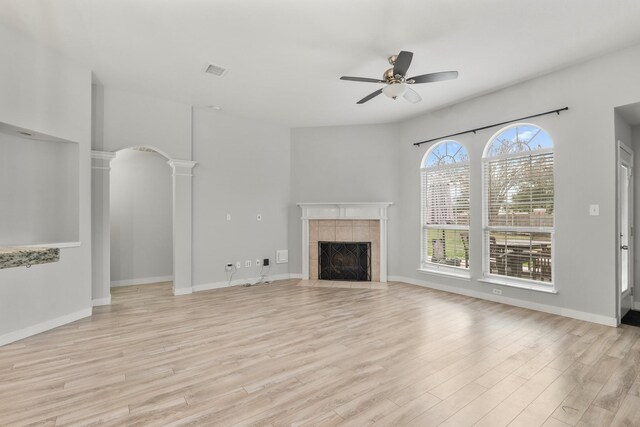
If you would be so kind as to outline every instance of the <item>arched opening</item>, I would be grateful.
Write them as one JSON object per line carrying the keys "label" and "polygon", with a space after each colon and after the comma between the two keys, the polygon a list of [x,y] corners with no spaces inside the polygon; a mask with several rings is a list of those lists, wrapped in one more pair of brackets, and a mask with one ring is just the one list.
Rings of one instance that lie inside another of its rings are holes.
{"label": "arched opening", "polygon": [[106,305],[111,304],[111,222],[110,218],[111,202],[111,190],[110,185],[111,163],[116,157],[116,153],[126,150],[130,150],[159,156],[163,167],[169,164],[168,172],[172,183],[168,186],[171,193],[171,243],[173,284],[172,291],[173,295],[192,294],[192,251],[192,170],[196,162],[189,160],[177,160],[152,146],[135,146],[121,148],[115,152],[103,151],[92,151],[92,293],[93,306]]}
{"label": "arched opening", "polygon": [[[143,146],[119,150],[110,164],[110,198],[109,202],[110,216],[110,288],[163,283],[164,287],[170,288],[173,280],[173,241],[172,218],[173,197],[172,190],[172,169],[167,163],[167,157],[155,149]],[[122,289],[121,294],[126,295],[126,291]]]}

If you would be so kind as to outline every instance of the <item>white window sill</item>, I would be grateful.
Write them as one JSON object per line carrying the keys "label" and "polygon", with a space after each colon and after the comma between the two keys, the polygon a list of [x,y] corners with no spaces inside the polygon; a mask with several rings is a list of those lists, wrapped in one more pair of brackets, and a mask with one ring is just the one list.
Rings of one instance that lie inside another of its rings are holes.
{"label": "white window sill", "polygon": [[438,275],[460,279],[469,281],[471,278],[469,272],[459,271],[453,271],[450,269],[445,269],[427,268],[423,267],[416,270],[420,273],[427,274],[431,274]]}
{"label": "white window sill", "polygon": [[557,294],[559,292],[555,289],[553,284],[546,285],[542,285],[532,282],[530,283],[526,281],[514,280],[511,278],[506,278],[500,277],[490,276],[478,279],[478,282],[488,283],[488,284],[504,286],[530,290],[538,292],[553,294]]}

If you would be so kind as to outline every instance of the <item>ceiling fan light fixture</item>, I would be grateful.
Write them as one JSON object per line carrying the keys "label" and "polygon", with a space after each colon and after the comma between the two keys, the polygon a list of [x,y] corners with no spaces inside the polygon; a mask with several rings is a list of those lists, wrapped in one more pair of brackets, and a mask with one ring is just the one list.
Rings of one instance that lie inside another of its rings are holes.
{"label": "ceiling fan light fixture", "polygon": [[406,88],[405,84],[401,83],[391,83],[384,87],[382,91],[387,97],[394,99],[401,96],[405,93],[406,89]]}

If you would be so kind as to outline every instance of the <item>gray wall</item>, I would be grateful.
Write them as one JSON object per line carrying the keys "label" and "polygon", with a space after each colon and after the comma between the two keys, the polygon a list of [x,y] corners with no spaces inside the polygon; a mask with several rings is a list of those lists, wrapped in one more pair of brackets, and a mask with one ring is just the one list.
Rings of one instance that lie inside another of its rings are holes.
{"label": "gray wall", "polygon": [[191,144],[192,136],[191,107],[187,105],[94,84],[92,114],[94,123],[92,148],[95,150],[115,152],[121,149],[142,146],[153,147],[171,159],[190,160],[192,155]]}
{"label": "gray wall", "polygon": [[79,177],[78,144],[71,143],[34,140],[0,132],[0,191],[0,233],[0,245],[9,245],[75,242],[79,241]]}
{"label": "gray wall", "polygon": [[388,237],[389,268],[393,272],[393,267],[399,264],[400,245],[398,234],[401,205],[398,199],[400,169],[399,171],[398,126],[393,124],[381,125],[302,128],[292,130],[291,165],[291,193],[289,241],[291,272],[300,274],[302,270],[301,257],[301,209],[295,204],[301,202],[393,202],[397,204],[389,208]]}
{"label": "gray wall", "polygon": [[[16,268],[0,270],[0,343],[91,314],[91,205],[90,196],[91,72],[69,61],[65,58],[26,37],[0,26],[0,55],[8,66],[0,67],[0,122],[6,123],[78,143],[78,202],[78,224],[81,246],[61,249],[60,262],[26,268]],[[14,163],[10,167],[19,168],[20,164]],[[10,199],[2,203],[12,203]]]}
{"label": "gray wall", "polygon": [[[511,118],[567,106],[571,109],[559,116],[546,116],[529,121],[546,129],[555,141],[556,209],[555,280],[558,294],[554,295],[519,289],[503,287],[503,296],[612,318],[616,316],[615,169],[614,107],[640,100],[640,87],[637,83],[640,67],[640,47],[635,47],[551,74],[402,123],[401,154],[402,158],[401,199],[403,206],[400,236],[404,255],[399,269],[392,274],[467,290],[490,294],[495,286],[477,281],[481,274],[480,263],[471,261],[472,280],[468,281],[417,272],[420,250],[419,216],[420,212],[418,171],[420,160],[431,144],[426,144],[416,151],[411,143]],[[484,146],[498,128],[456,138],[468,148],[471,160],[472,214],[470,250],[471,260],[480,260],[482,252],[481,191],[480,183],[481,177],[480,160]],[[600,204],[600,216],[588,216],[589,204]],[[612,69],[616,70],[616,80],[602,80],[602,76]]]}
{"label": "gray wall", "polygon": [[137,279],[151,279],[161,277],[172,276],[173,267],[172,246],[172,172],[166,158],[156,153],[138,151],[127,149],[118,152],[115,159],[111,161],[110,181],[111,257],[111,281],[131,281]]}
{"label": "gray wall", "polygon": [[[271,259],[270,275],[285,274],[289,272],[289,264],[275,264],[275,250],[287,248],[287,237],[290,172],[290,135],[288,129],[228,115],[220,111],[205,109],[193,109],[193,155],[198,164],[194,169],[193,188],[193,282],[194,286],[223,282],[228,279],[224,267],[227,262],[242,261],[242,267],[232,279],[254,278],[259,275],[260,267],[244,268],[244,260]],[[262,221],[256,221],[257,214],[262,214]],[[226,213],[231,214],[231,221],[226,220]]]}

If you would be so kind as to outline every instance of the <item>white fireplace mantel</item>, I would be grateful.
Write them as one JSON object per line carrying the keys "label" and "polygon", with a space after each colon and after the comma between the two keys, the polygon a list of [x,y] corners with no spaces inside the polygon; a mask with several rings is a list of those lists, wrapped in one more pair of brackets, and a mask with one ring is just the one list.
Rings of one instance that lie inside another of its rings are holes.
{"label": "white fireplace mantel", "polygon": [[387,282],[387,208],[393,204],[392,202],[326,202],[324,203],[298,203],[302,210],[302,275],[304,280],[309,280],[309,220],[380,220],[380,282]]}

